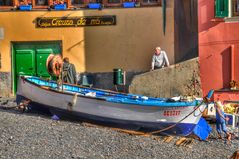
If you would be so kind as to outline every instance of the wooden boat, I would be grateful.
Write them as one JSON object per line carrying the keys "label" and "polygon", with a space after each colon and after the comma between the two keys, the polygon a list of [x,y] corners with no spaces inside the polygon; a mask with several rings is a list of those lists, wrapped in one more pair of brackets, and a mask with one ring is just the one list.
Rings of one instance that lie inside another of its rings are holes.
{"label": "wooden boat", "polygon": [[31,77],[23,76],[19,78],[17,97],[17,102],[20,103],[23,99],[27,99],[31,101],[31,105],[47,107],[54,114],[61,112],[61,113],[76,117],[84,121],[93,122],[100,124],[105,124],[115,126],[113,127],[136,128],[140,131],[153,131],[163,129],[177,123],[175,126],[165,131],[161,132],[161,134],[186,136],[191,133],[201,117],[201,113],[204,109],[206,105],[201,105],[198,109],[194,110],[201,101],[197,100],[186,102],[180,101],[178,102],[170,100],[166,98],[155,98],[132,94],[125,94],[116,92],[97,89],[93,89],[74,85],[64,84],[62,88],[58,88],[56,82],[44,80],[37,77]]}

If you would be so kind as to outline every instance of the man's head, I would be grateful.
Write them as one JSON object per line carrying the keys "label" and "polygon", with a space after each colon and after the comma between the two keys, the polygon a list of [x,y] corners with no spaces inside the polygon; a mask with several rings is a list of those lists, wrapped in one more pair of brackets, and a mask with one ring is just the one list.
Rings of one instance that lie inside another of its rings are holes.
{"label": "man's head", "polygon": [[155,54],[158,55],[161,53],[161,48],[160,47],[156,47],[155,50]]}
{"label": "man's head", "polygon": [[67,57],[66,56],[63,60],[64,63],[69,63],[69,58]]}

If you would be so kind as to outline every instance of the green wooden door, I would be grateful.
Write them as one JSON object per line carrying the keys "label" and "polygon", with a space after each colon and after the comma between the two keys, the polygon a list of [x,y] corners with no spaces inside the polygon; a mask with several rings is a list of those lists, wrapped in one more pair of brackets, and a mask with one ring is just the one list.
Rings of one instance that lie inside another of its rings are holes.
{"label": "green wooden door", "polygon": [[60,42],[43,42],[39,43],[33,42],[31,43],[13,43],[13,49],[12,47],[13,53],[13,76],[14,74],[13,81],[13,86],[14,94],[17,90],[17,83],[19,76],[23,75],[34,76],[45,78],[49,78],[50,76],[47,71],[46,66],[46,62],[47,58],[51,53],[56,54],[61,54],[61,47]]}
{"label": "green wooden door", "polygon": [[35,74],[35,63],[34,58],[35,54],[34,50],[16,50],[16,76],[19,77],[21,75],[25,75],[34,76]]}
{"label": "green wooden door", "polygon": [[36,76],[42,77],[45,78],[50,77],[49,73],[47,72],[46,63],[47,57],[54,51],[51,49],[37,49],[36,52]]}

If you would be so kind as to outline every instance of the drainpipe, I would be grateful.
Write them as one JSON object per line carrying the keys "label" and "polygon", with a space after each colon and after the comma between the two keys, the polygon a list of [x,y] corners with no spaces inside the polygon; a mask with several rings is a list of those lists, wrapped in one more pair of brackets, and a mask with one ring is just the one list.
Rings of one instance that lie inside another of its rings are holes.
{"label": "drainpipe", "polygon": [[235,45],[231,45],[231,81],[235,80],[235,70],[238,68],[235,68],[235,62],[236,64],[235,55]]}
{"label": "drainpipe", "polygon": [[166,0],[162,0],[162,8],[163,22],[163,32],[165,36],[166,28],[166,6],[167,8],[166,4]]}

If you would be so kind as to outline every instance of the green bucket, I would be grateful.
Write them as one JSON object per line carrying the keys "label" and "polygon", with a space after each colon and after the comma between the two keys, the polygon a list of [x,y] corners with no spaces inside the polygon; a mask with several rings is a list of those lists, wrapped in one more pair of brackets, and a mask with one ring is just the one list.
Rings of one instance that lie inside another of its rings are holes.
{"label": "green bucket", "polygon": [[124,74],[122,69],[116,68],[117,69],[113,69],[113,84],[116,85],[123,85],[124,83]]}

